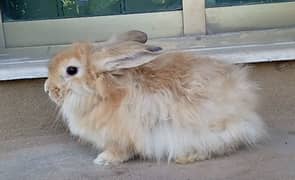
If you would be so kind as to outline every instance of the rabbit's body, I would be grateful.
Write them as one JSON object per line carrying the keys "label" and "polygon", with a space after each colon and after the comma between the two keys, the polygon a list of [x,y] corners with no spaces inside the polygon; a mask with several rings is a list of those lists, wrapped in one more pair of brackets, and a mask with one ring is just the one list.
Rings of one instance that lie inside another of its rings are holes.
{"label": "rabbit's body", "polygon": [[[147,158],[160,160],[164,159],[173,160],[180,163],[187,163],[199,160],[209,159],[214,155],[229,154],[242,145],[250,146],[254,145],[265,137],[267,133],[264,125],[255,111],[257,98],[256,93],[256,85],[248,79],[248,69],[202,57],[198,57],[185,53],[170,53],[155,55],[148,51],[151,47],[132,42],[133,43],[121,44],[109,48],[94,51],[90,45],[82,45],[64,52],[56,56],[49,68],[49,77],[45,85],[51,98],[60,105],[72,133],[90,142],[104,151],[93,162],[100,164],[123,162],[137,155]],[[68,67],[74,66],[80,70],[74,76],[72,71],[68,71]],[[65,68],[68,74],[63,75]]]}
{"label": "rabbit's body", "polygon": [[[109,83],[96,87],[105,97],[84,96],[74,93],[64,100],[63,110],[68,120],[68,124],[72,133],[95,144],[99,148],[104,149],[111,145],[117,151],[128,149],[130,154],[139,154],[145,157],[159,159],[167,158],[183,162],[206,159],[214,155],[218,155],[232,152],[241,145],[253,145],[265,134],[264,127],[254,110],[256,102],[255,90],[256,86],[247,79],[247,69],[236,66],[226,64],[205,58],[199,58],[183,53],[163,54],[149,63],[133,69],[122,70],[115,77],[112,73],[103,73],[97,81],[103,80]],[[96,100],[101,98],[100,105],[96,106]]]}

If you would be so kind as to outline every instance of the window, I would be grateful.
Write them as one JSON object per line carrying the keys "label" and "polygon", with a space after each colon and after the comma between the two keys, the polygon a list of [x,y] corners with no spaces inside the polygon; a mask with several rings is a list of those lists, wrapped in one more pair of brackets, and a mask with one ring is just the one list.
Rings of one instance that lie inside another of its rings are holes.
{"label": "window", "polygon": [[35,20],[56,19],[61,18],[84,17],[96,16],[113,15],[126,14],[139,13],[154,12],[165,11],[182,10],[182,4],[181,0],[44,0],[40,1],[32,0],[5,0],[4,5],[4,21],[14,21]]}
{"label": "window", "polygon": [[89,0],[44,0],[40,1],[32,0],[3,0],[2,3],[2,14],[3,18],[2,29],[3,36],[5,36],[5,47],[19,47],[32,46],[55,45],[67,44],[72,42],[81,40],[98,41],[104,40],[112,34],[133,29],[138,29],[148,32],[150,37],[159,37],[178,36],[183,35],[182,4],[182,0]]}
{"label": "window", "polygon": [[[179,36],[194,34],[209,34],[275,28],[295,27],[295,0],[188,0],[38,0],[0,0],[0,19],[0,78],[5,79],[40,77],[46,77],[46,66],[48,59],[61,48],[75,41],[101,41],[107,39],[111,34],[136,29],[147,32],[149,38]],[[254,43],[259,44],[290,41],[294,35],[294,29],[286,29],[264,34],[264,31],[242,33],[247,37],[234,34],[234,39],[228,40],[227,36],[207,36],[203,38],[188,37],[189,41],[178,41],[178,39],[158,40],[165,48],[189,48],[189,52],[201,48],[234,45]],[[295,56],[287,50],[288,58]],[[247,38],[249,34],[253,35],[252,39]],[[232,48],[226,51],[232,53]],[[287,44],[280,48],[286,48]],[[286,59],[285,55],[282,59]]]}
{"label": "window", "polygon": [[295,19],[292,17],[295,17],[295,0],[206,0],[206,28],[208,33],[231,32],[245,30],[254,30],[274,28],[285,28],[295,26]]}
{"label": "window", "polygon": [[112,34],[133,29],[138,29],[147,32],[150,38],[163,37],[179,36],[191,34],[207,34],[238,31],[288,27],[295,26],[295,0],[44,0],[40,1],[34,0],[1,0],[2,22],[0,25],[0,47],[13,48],[17,47],[61,45],[68,44],[74,41],[86,40],[89,41],[99,41],[104,40]]}

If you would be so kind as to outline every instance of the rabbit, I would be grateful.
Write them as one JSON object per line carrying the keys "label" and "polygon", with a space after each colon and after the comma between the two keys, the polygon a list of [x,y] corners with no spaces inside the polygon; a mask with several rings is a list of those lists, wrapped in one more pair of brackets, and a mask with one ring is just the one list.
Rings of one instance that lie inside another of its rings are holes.
{"label": "rabbit", "polygon": [[[94,160],[95,164],[101,165],[118,164],[129,160],[136,156],[147,159],[185,164],[209,159],[217,156],[228,155],[238,150],[241,146],[254,147],[268,136],[267,127],[256,112],[258,100],[256,83],[248,79],[249,68],[227,63],[202,56],[198,56],[183,52],[166,52],[160,47],[145,44],[145,40],[139,36],[146,36],[144,32],[134,31],[123,34],[121,38],[113,38],[100,47],[86,42],[75,43],[70,47],[60,52],[52,58],[48,68],[48,78],[45,83],[45,90],[49,96],[59,107],[72,134],[92,144],[99,149],[103,150]],[[136,32],[138,36],[131,36]]]}

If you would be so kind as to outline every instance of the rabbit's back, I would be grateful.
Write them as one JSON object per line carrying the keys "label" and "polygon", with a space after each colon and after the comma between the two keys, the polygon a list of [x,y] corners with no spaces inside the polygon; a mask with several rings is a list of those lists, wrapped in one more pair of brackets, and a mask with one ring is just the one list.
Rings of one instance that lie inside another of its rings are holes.
{"label": "rabbit's back", "polygon": [[128,71],[130,80],[128,90],[129,93],[123,102],[122,111],[122,117],[126,117],[127,123],[127,127],[136,147],[137,151],[147,156],[159,159],[163,157],[167,157],[174,160],[177,157],[195,152],[199,152],[199,159],[205,159],[210,157],[214,154],[224,154],[233,151],[241,145],[253,145],[266,134],[263,123],[255,111],[256,99],[256,85],[248,79],[248,69],[232,65],[201,57],[195,57],[189,54],[181,53],[163,54],[150,63]]}

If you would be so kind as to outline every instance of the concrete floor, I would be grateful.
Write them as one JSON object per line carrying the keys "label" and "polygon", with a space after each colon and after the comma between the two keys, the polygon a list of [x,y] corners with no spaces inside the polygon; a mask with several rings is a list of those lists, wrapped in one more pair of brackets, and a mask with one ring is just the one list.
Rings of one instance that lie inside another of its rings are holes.
{"label": "concrete floor", "polygon": [[295,95],[295,62],[281,62],[279,63],[263,63],[254,65],[253,79],[257,80],[261,87],[261,105],[259,111],[271,129],[271,141],[252,150],[242,150],[233,155],[187,165],[180,165],[137,160],[113,167],[102,167],[92,164],[92,160],[96,155],[97,151],[90,146],[79,142],[69,135],[55,115],[55,108],[43,91],[43,79],[0,82],[0,180],[26,180],[52,179],[56,180],[63,179],[143,179],[183,179],[234,180],[260,180],[295,179]]}

